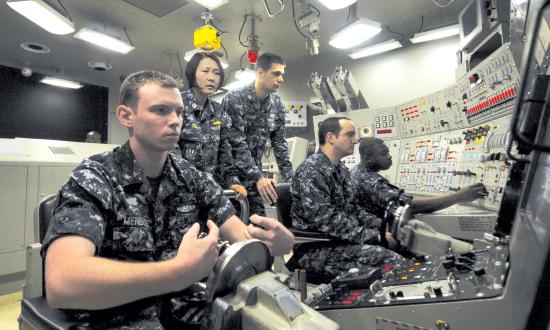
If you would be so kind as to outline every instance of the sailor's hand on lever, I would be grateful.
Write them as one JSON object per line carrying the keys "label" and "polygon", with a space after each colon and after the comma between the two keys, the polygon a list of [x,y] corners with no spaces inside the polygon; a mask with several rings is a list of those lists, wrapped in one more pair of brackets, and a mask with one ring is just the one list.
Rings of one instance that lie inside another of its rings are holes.
{"label": "sailor's hand on lever", "polygon": [[245,235],[250,239],[254,238],[263,241],[269,249],[272,256],[282,255],[287,253],[291,250],[294,243],[294,236],[287,228],[275,219],[261,216],[255,214],[249,217],[251,224],[248,225]]}

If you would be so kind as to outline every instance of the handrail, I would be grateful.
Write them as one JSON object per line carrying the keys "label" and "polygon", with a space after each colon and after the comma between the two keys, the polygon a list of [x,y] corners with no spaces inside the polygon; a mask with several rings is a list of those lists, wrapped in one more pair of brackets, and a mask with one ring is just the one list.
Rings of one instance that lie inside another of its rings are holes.
{"label": "handrail", "polygon": [[235,191],[231,190],[223,190],[223,195],[228,198],[237,200],[239,202],[240,206],[240,218],[242,222],[246,225],[250,224],[249,223],[249,206],[248,199],[245,197],[237,198],[236,195]]}

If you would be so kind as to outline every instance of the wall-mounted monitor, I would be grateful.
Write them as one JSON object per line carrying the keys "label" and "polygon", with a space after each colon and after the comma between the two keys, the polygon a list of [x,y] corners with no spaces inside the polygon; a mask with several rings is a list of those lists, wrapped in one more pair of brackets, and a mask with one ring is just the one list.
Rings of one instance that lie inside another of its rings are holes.
{"label": "wall-mounted monitor", "polygon": [[496,3],[494,8],[491,0],[471,0],[459,15],[460,41],[462,49],[467,51],[475,47],[483,38],[489,34],[494,25],[498,24],[496,5]]}

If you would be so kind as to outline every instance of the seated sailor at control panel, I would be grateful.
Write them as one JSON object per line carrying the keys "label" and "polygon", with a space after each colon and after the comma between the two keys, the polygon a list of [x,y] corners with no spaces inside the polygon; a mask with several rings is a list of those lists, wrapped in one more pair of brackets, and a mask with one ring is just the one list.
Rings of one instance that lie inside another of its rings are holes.
{"label": "seated sailor at control panel", "polygon": [[384,216],[384,212],[390,202],[399,205],[409,204],[412,213],[425,213],[434,212],[448,207],[458,203],[466,203],[487,196],[487,192],[485,187],[481,182],[464,188],[452,194],[444,196],[427,198],[414,198],[404,192],[404,190],[391,184],[387,179],[378,173],[381,170],[386,170],[390,168],[392,164],[392,159],[389,153],[389,149],[381,139],[370,137],[360,139],[359,150],[361,162],[351,170],[351,175],[356,201],[369,211],[379,216]]}
{"label": "seated sailor at control panel", "polygon": [[199,52],[193,55],[186,66],[185,75],[190,89],[181,92],[184,107],[182,132],[178,144],[182,153],[182,157],[194,165],[197,169],[211,173],[219,184],[223,187],[230,188],[240,195],[246,196],[247,192],[244,186],[240,184],[237,171],[233,161],[227,134],[231,120],[220,104],[210,99],[211,95],[217,91],[224,81],[224,71],[219,58],[213,53]]}
{"label": "seated sailor at control panel", "polygon": [[352,155],[356,141],[356,125],[347,117],[332,117],[323,121],[319,127],[318,134],[320,149],[304,161],[298,168],[292,181],[290,190],[292,197],[291,214],[293,227],[299,230],[324,233],[332,238],[331,242],[308,243],[298,244],[294,250],[294,254],[288,264],[289,268],[305,268],[308,272],[325,277],[334,277],[353,268],[361,270],[374,266],[402,261],[402,256],[379,245],[381,234],[390,241],[393,237],[382,229],[381,233],[382,220],[376,216],[367,212],[354,201],[349,171],[341,161],[344,156]]}
{"label": "seated sailor at control panel", "polygon": [[[218,257],[217,245],[218,235],[231,242],[257,238],[263,241],[274,255],[286,254],[292,247],[293,235],[274,219],[256,216],[249,219],[264,228],[245,226],[234,214],[235,210],[211,175],[197,170],[174,150],[179,138],[182,121],[183,105],[176,81],[165,74],[153,71],[142,71],[129,76],[122,84],[120,94],[121,103],[116,110],[118,121],[129,130],[129,140],[112,151],[92,156],[81,163],[58,193],[57,204],[43,244],[45,259],[45,287],[48,303],[54,308],[71,309],[70,314],[89,323],[95,328],[160,328],[157,310],[158,295],[180,291],[209,274]],[[207,225],[209,232],[204,238],[198,238],[200,223]],[[200,210],[208,214],[208,220],[197,218]]]}

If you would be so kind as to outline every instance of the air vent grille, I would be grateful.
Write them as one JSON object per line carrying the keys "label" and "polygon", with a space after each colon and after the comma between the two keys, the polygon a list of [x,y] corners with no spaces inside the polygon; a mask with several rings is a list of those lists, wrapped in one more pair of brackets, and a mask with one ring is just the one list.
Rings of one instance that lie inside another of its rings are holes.
{"label": "air vent grille", "polygon": [[74,151],[69,147],[62,147],[51,146],[47,147],[49,148],[51,152],[57,155],[75,155]]}

